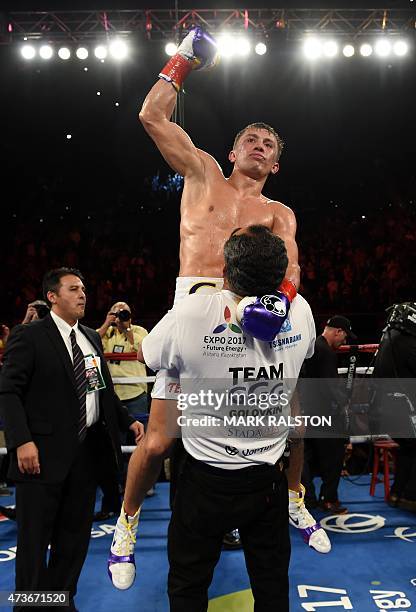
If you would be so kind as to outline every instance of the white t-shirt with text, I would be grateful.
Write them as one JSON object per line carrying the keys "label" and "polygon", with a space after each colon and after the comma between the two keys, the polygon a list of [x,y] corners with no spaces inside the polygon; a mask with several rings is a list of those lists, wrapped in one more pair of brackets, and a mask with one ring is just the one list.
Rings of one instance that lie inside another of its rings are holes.
{"label": "white t-shirt with text", "polygon": [[[230,403],[230,393],[245,388],[246,398],[252,393],[280,391],[283,383],[293,392],[304,359],[312,356],[316,334],[310,306],[299,293],[292,302],[287,319],[273,342],[260,341],[243,333],[236,319],[236,307],[240,298],[227,289],[208,295],[193,294],[185,297],[165,316],[143,340],[142,349],[146,364],[153,370],[176,370],[179,374],[181,395],[177,395],[178,389],[169,389],[171,399],[185,397],[185,401],[179,402],[185,409],[179,412],[184,446],[194,458],[224,469],[236,469],[259,463],[275,464],[284,452],[288,429],[251,426],[245,416],[282,413],[281,409],[268,409]],[[204,399],[195,403],[186,401],[192,393],[199,394],[204,390]],[[187,423],[205,416],[206,426],[195,427]],[[229,425],[224,425],[224,415],[242,418]],[[219,427],[214,425],[216,419],[221,423]]]}

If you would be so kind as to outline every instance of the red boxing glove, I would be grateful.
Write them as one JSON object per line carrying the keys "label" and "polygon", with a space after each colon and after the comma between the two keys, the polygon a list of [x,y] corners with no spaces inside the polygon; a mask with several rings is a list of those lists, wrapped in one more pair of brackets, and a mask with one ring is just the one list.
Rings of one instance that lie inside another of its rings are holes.
{"label": "red boxing glove", "polygon": [[295,284],[290,280],[286,278],[284,278],[278,289],[278,291],[284,294],[291,303],[295,297],[297,294],[297,290]]}
{"label": "red boxing glove", "polygon": [[177,91],[179,91],[185,79],[191,70],[207,68],[216,64],[218,56],[216,44],[213,38],[199,26],[197,26],[191,29],[178,48],[176,53],[168,62],[159,74],[159,77],[171,83]]}

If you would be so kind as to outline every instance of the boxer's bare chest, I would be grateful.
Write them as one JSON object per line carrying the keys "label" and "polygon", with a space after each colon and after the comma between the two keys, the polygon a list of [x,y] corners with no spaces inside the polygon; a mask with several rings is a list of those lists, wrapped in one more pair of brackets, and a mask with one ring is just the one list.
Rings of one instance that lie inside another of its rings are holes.
{"label": "boxer's bare chest", "polygon": [[254,196],[239,192],[229,184],[222,176],[220,179],[210,181],[200,193],[184,192],[181,208],[181,222],[184,228],[210,227],[214,231],[230,233],[236,228],[254,224],[261,224],[273,229],[278,204],[268,201],[264,196]]}

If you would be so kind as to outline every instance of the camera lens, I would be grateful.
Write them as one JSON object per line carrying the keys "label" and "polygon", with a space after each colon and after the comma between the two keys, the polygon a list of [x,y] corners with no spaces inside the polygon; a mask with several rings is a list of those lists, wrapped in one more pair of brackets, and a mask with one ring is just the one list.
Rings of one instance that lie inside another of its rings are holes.
{"label": "camera lens", "polygon": [[128,310],[124,309],[122,310],[121,310],[117,313],[117,317],[118,317],[120,321],[125,322],[129,320],[130,320],[131,316],[130,312]]}
{"label": "camera lens", "polygon": [[34,307],[36,309],[39,319],[43,319],[44,318],[49,314],[49,307],[43,304],[35,304]]}

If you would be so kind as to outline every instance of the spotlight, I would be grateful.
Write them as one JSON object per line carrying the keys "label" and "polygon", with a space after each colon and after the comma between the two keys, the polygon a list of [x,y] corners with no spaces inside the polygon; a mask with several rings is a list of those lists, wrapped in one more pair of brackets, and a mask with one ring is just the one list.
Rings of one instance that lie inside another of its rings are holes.
{"label": "spotlight", "polygon": [[71,54],[69,49],[65,47],[63,47],[58,50],[58,54],[59,58],[63,60],[67,60],[69,59]]}
{"label": "spotlight", "polygon": [[102,60],[106,58],[107,56],[107,48],[103,45],[99,45],[95,48],[94,53],[95,57],[98,59]]}
{"label": "spotlight", "polygon": [[326,41],[323,45],[323,52],[326,57],[331,58],[335,57],[338,53],[338,44],[334,41],[329,40],[331,41]]}
{"label": "spotlight", "polygon": [[39,53],[40,57],[45,60],[47,60],[51,58],[53,54],[53,50],[51,46],[49,45],[42,45],[40,48]]}
{"label": "spotlight", "polygon": [[305,56],[309,59],[316,59],[321,56],[322,52],[322,46],[319,40],[312,38],[310,38],[305,41],[303,49]]}
{"label": "spotlight", "polygon": [[391,50],[391,44],[388,40],[384,39],[378,40],[375,46],[375,51],[378,56],[382,57],[386,57],[390,54]]}
{"label": "spotlight", "polygon": [[171,42],[170,42],[166,44],[165,49],[165,53],[169,56],[174,56],[177,50],[177,46],[175,43]]}
{"label": "spotlight", "polygon": [[264,55],[267,51],[267,47],[266,44],[262,43],[257,43],[255,47],[255,50],[256,54],[260,55]]}
{"label": "spotlight", "polygon": [[76,51],[76,55],[80,60],[84,60],[88,58],[88,50],[84,47],[79,47]]}
{"label": "spotlight", "polygon": [[355,50],[353,46],[354,45],[348,44],[344,46],[343,51],[343,55],[348,58],[353,56],[355,54]]}
{"label": "spotlight", "polygon": [[235,53],[234,42],[231,36],[225,35],[218,39],[218,49],[220,56],[227,58],[231,57]]}
{"label": "spotlight", "polygon": [[365,43],[361,45],[360,50],[360,54],[364,57],[368,57],[373,53],[373,49],[371,45],[367,43]]}
{"label": "spotlight", "polygon": [[34,47],[30,45],[24,45],[21,49],[21,54],[24,59],[29,60],[30,60],[34,58],[36,53]]}
{"label": "spotlight", "polygon": [[113,58],[117,60],[121,60],[125,58],[127,55],[127,46],[125,42],[121,40],[116,40],[111,43],[110,48],[110,53],[113,57]]}
{"label": "spotlight", "polygon": [[395,55],[399,56],[403,56],[407,54],[408,50],[408,44],[404,41],[398,40],[400,41],[395,42],[393,46],[393,48]]}
{"label": "spotlight", "polygon": [[248,56],[251,50],[251,46],[249,40],[245,38],[238,38],[235,42],[235,51],[237,55],[242,56]]}

